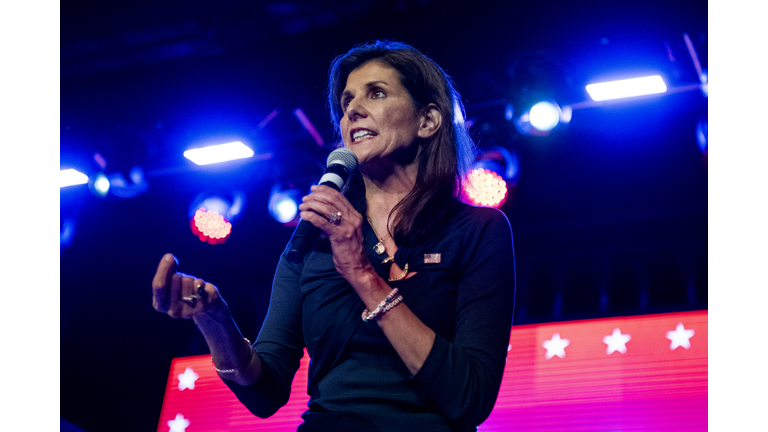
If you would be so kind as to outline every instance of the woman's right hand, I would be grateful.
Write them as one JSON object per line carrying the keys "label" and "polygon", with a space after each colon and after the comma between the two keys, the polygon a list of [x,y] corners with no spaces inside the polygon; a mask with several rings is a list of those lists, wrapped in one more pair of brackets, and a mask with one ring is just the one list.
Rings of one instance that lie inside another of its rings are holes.
{"label": "woman's right hand", "polygon": [[176,272],[178,261],[171,253],[164,255],[159,264],[152,283],[153,293],[153,308],[159,312],[165,313],[171,317],[188,319],[199,315],[216,311],[226,306],[217,289],[214,285],[192,276]]}

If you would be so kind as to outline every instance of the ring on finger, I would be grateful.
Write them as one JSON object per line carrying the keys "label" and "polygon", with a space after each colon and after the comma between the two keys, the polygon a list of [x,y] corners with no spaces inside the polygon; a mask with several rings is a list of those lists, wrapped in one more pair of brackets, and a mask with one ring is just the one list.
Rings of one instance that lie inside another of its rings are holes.
{"label": "ring on finger", "polygon": [[339,211],[332,213],[328,220],[332,225],[338,225],[340,224],[342,219],[342,215],[340,211]]}
{"label": "ring on finger", "polygon": [[198,298],[196,295],[191,295],[189,296],[185,296],[181,298],[181,300],[193,306],[195,306],[196,303]]}

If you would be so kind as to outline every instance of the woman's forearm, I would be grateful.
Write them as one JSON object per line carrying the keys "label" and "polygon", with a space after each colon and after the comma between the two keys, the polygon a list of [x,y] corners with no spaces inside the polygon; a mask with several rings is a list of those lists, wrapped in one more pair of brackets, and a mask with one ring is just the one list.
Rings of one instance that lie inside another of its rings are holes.
{"label": "woman's forearm", "polygon": [[222,301],[221,306],[202,314],[195,315],[193,319],[202,333],[209,347],[215,367],[223,372],[219,372],[222,377],[241,385],[250,385],[258,380],[262,370],[260,358],[242,335],[233,318],[227,305]]}
{"label": "woman's forearm", "polygon": [[[435,332],[425,325],[407,306],[407,298],[392,309],[376,318],[377,323],[413,377],[417,374],[430,352],[435,339]],[[392,289],[369,265],[370,269],[364,277],[357,279],[356,290],[359,294],[364,293],[361,297],[369,311],[374,310],[378,304],[390,294]]]}

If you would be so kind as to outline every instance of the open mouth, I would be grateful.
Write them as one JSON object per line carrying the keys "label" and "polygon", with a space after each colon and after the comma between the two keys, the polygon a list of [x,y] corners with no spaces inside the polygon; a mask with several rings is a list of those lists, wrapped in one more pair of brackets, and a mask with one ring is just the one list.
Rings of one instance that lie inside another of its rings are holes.
{"label": "open mouth", "polygon": [[359,129],[352,132],[352,143],[358,142],[366,138],[373,137],[377,135],[376,133],[370,130],[364,129]]}

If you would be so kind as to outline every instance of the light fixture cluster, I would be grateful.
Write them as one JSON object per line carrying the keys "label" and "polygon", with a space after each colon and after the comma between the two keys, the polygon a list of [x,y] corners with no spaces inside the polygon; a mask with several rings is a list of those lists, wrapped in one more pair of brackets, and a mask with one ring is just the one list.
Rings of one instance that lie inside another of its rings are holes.
{"label": "light fixture cluster", "polygon": [[200,208],[195,212],[194,216],[190,221],[190,227],[195,235],[202,241],[212,244],[217,244],[224,243],[229,237],[231,233],[232,224],[216,211],[209,211],[204,208]]}
{"label": "light fixture cluster", "polygon": [[505,179],[495,172],[485,168],[474,168],[468,175],[464,184],[464,201],[470,204],[478,206],[499,208],[507,198],[507,185]]}

